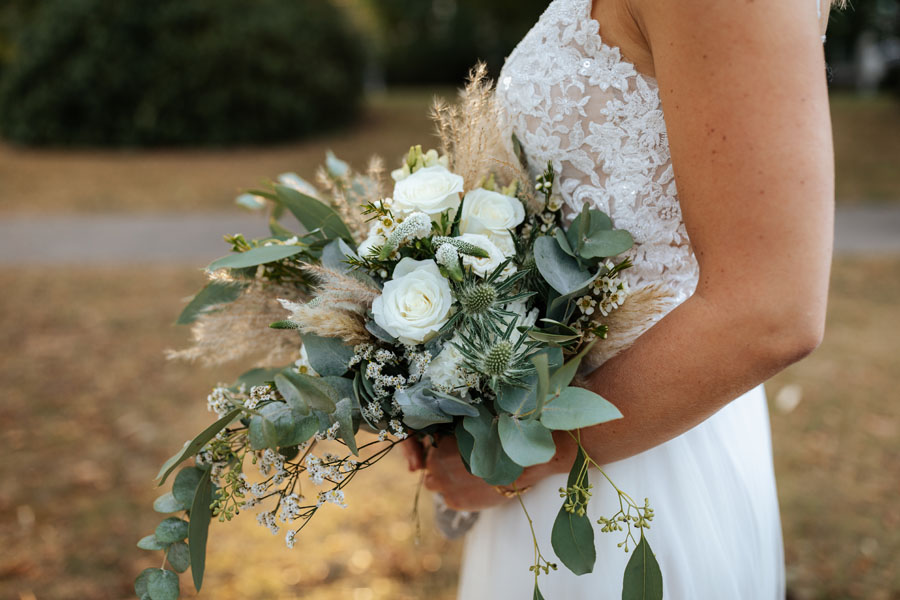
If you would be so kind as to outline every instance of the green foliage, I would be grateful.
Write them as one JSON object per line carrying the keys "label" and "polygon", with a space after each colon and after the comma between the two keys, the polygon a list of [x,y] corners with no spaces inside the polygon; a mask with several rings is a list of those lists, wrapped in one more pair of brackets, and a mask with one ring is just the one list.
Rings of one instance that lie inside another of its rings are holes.
{"label": "green foliage", "polygon": [[322,337],[311,334],[302,334],[302,339],[309,358],[310,365],[316,373],[322,376],[340,376],[346,373],[348,369],[348,364],[354,353],[352,348],[339,339]]}
{"label": "green foliage", "polygon": [[147,593],[151,600],[177,600],[180,592],[179,579],[176,573],[168,570],[160,569],[155,569],[148,575],[147,586]]}
{"label": "green foliage", "polygon": [[331,207],[313,197],[309,196],[289,187],[281,185],[274,186],[278,201],[289,210],[308,231],[320,230],[327,239],[342,239],[349,244],[355,245],[352,234],[340,217]]}
{"label": "green foliage", "polygon": [[585,288],[595,278],[586,269],[579,265],[576,259],[564,252],[555,238],[548,236],[541,236],[534,243],[534,256],[536,265],[541,275],[548,284],[561,295],[566,295],[574,293]]}
{"label": "green foliage", "polygon": [[584,452],[580,447],[568,477],[566,490],[561,490],[561,494],[567,497],[554,522],[551,534],[551,543],[554,551],[564,565],[577,575],[588,573],[592,571],[596,559],[593,526],[585,512],[587,500],[585,496],[583,503],[575,507],[571,501],[571,496],[589,487],[589,483]]}
{"label": "green foliage", "polygon": [[201,291],[197,293],[178,318],[176,324],[183,325],[192,323],[202,314],[217,305],[233,302],[239,297],[248,284],[241,282],[231,282],[213,281],[206,285]]}
{"label": "green foliage", "polygon": [[190,551],[188,545],[181,541],[172,544],[167,551],[167,559],[169,563],[176,572],[181,573],[185,572],[190,567]]}
{"label": "green foliage", "polygon": [[92,0],[44,0],[31,17],[22,21],[21,35],[9,43],[0,31],[0,49],[14,43],[14,51],[0,53],[11,57],[0,87],[0,129],[7,138],[21,143],[98,145],[223,144],[290,139],[345,122],[358,108],[365,62],[359,36],[331,2],[285,2],[281,0],[255,0],[250,6],[243,0],[158,0],[153,2]]}
{"label": "green foliage", "polygon": [[233,269],[251,267],[284,259],[298,254],[304,250],[303,246],[291,245],[271,245],[269,246],[259,246],[243,252],[235,253],[213,261],[206,269],[211,272],[221,269]]}
{"label": "green foliage", "polygon": [[583,388],[567,387],[557,396],[548,402],[544,407],[539,421],[548,429],[559,430],[572,430],[590,426],[621,418],[621,414],[615,406],[600,396]]}
{"label": "green foliage", "polygon": [[526,467],[544,463],[550,460],[556,454],[556,447],[550,430],[538,421],[519,419],[504,413],[499,416],[498,431],[503,449],[512,460],[521,466]]}
{"label": "green foliage", "polygon": [[660,567],[646,539],[643,535],[629,560],[624,573],[622,600],[663,600],[662,576]]}
{"label": "green foliage", "polygon": [[165,550],[168,544],[161,542],[154,533],[143,538],[137,543],[137,547],[141,549],[150,551]]}
{"label": "green foliage", "polygon": [[163,484],[171,473],[178,465],[189,457],[194,455],[198,452],[218,433],[228,425],[239,415],[241,411],[236,409],[223,417],[211,425],[197,436],[191,442],[185,443],[183,448],[164,463],[157,476],[159,480],[159,486]]}
{"label": "green foliage", "polygon": [[206,470],[198,485],[190,511],[191,515],[188,532],[191,571],[194,584],[197,591],[201,589],[205,568],[206,548],[209,524],[211,519],[212,485],[209,470]]}
{"label": "green foliage", "polygon": [[157,541],[162,544],[171,544],[178,541],[184,540],[188,535],[188,523],[180,518],[174,517],[169,517],[161,522],[157,527],[154,535]]}
{"label": "green foliage", "polygon": [[508,485],[516,480],[522,472],[522,467],[514,462],[504,450],[500,440],[497,421],[484,406],[476,406],[480,414],[476,417],[465,417],[463,421],[464,429],[474,438],[474,446],[470,456],[469,465],[473,474],[482,478],[491,485]]}
{"label": "green foliage", "polygon": [[165,513],[172,513],[186,510],[187,506],[177,500],[171,492],[168,492],[157,498],[154,502],[153,507],[156,512]]}

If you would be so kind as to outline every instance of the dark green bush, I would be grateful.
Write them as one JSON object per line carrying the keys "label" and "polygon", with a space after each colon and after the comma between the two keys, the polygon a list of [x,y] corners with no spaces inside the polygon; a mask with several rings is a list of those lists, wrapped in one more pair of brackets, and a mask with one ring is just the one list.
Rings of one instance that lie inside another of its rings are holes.
{"label": "dark green bush", "polygon": [[381,31],[383,63],[387,82],[394,83],[442,82],[460,84],[470,68],[479,60],[487,62],[493,75],[497,74],[505,58],[536,21],[550,0],[368,0]]}
{"label": "dark green bush", "polygon": [[360,100],[364,57],[359,37],[348,25],[341,12],[325,0],[46,0],[18,38],[13,58],[0,81],[0,134],[19,143],[100,145],[223,144],[290,139],[349,120]]}

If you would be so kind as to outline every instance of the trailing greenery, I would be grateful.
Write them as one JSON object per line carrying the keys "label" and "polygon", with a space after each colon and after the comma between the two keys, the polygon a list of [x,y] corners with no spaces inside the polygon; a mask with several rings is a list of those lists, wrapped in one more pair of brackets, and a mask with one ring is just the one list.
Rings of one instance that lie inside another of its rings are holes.
{"label": "trailing greenery", "polygon": [[281,0],[160,0],[154,2],[89,0],[44,0],[35,14],[24,22],[16,42],[4,43],[10,61],[0,82],[0,134],[13,141],[30,144],[132,145],[183,144],[225,144],[289,139],[346,122],[356,111],[361,95],[364,58],[361,43],[338,9],[329,2],[289,2]]}

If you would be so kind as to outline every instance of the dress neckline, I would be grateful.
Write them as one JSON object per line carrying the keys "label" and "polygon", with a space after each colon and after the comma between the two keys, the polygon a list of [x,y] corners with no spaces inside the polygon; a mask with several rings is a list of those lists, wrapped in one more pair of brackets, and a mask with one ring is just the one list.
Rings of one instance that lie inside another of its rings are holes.
{"label": "dress neckline", "polygon": [[619,62],[629,66],[633,69],[637,76],[658,88],[656,77],[644,73],[638,70],[633,62],[627,60],[622,52],[620,47],[607,44],[600,32],[600,22],[592,16],[593,0],[573,0],[577,9],[575,18],[585,23],[589,29],[585,32],[594,38],[598,44],[600,48],[606,51],[615,53]]}

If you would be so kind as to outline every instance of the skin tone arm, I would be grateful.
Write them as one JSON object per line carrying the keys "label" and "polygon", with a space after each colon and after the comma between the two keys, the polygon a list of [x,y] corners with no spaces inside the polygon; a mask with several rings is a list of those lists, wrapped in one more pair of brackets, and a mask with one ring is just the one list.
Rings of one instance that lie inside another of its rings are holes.
{"label": "skin tone arm", "polygon": [[[695,426],[733,400],[816,348],[823,334],[833,230],[833,156],[822,46],[813,3],[803,0],[632,0],[631,11],[650,47],[664,110],[684,221],[700,267],[700,280],[695,294],[639,338],[631,348],[603,365],[588,379],[587,386],[615,404],[625,418],[581,430],[581,440],[589,454],[600,464],[623,459],[665,442]],[[474,510],[506,501],[496,491],[465,471],[452,440],[447,439],[423,457],[411,449],[410,467],[427,467],[426,486],[442,493],[451,507]],[[570,468],[576,448],[568,434],[556,433],[558,453],[552,462],[527,469],[517,483],[520,488]]]}

